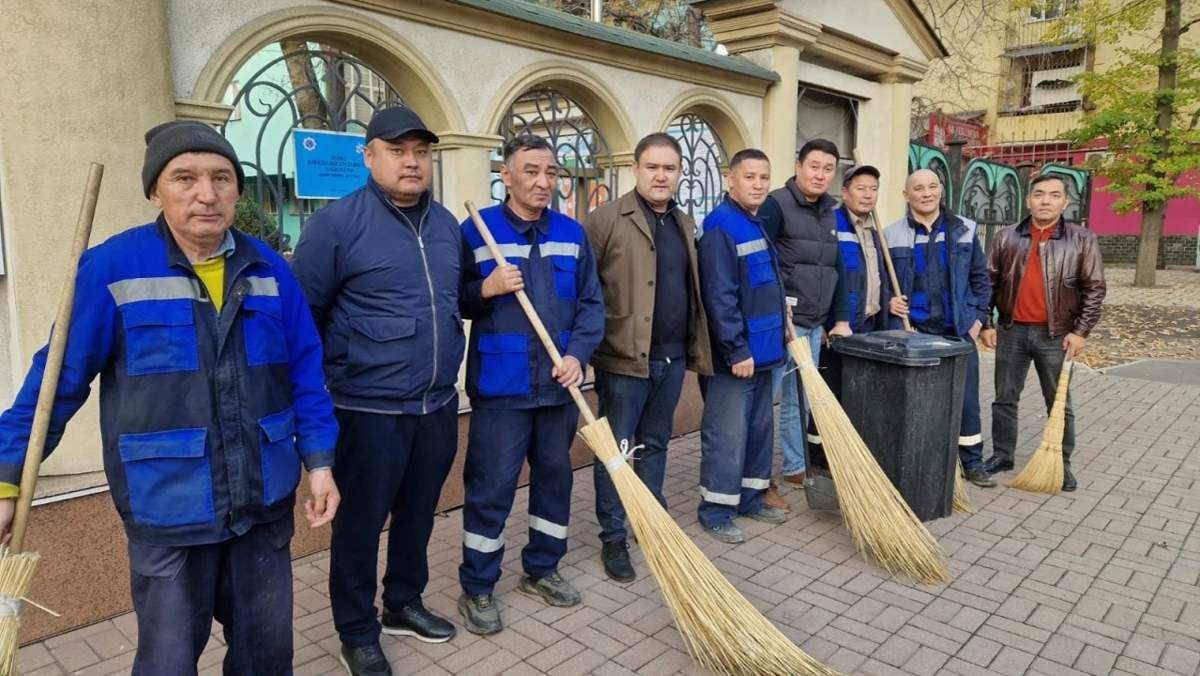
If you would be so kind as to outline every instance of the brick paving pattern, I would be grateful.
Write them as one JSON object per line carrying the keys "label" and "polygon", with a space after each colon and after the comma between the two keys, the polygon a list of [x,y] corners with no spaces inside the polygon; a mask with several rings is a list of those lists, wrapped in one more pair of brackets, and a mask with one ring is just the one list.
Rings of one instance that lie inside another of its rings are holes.
{"label": "brick paving pattern", "polygon": [[1157,285],[1153,288],[1134,288],[1132,284],[1134,273],[1133,267],[1110,267],[1105,270],[1107,285],[1105,303],[1115,305],[1142,305],[1200,309],[1200,273],[1193,270],[1176,268],[1165,270],[1157,270],[1155,280]]}
{"label": "brick paving pattern", "polygon": [[[1196,674],[1200,666],[1200,485],[1200,386],[1176,386],[1079,372],[1072,394],[1081,418],[1076,461],[1080,491],[1051,497],[1004,489],[970,489],[978,514],[935,521],[930,525],[951,558],[954,582],[942,588],[926,588],[891,579],[857,555],[838,515],[807,510],[800,490],[784,493],[796,508],[790,521],[778,527],[745,520],[746,544],[723,545],[702,534],[696,520],[699,435],[693,434],[673,441],[666,490],[672,514],[737,587],[783,631],[814,656],[849,674],[1042,674],[1050,676],[1081,674]],[[635,546],[641,579],[626,587],[607,581],[599,564],[590,471],[576,473],[571,546],[561,570],[585,594],[584,604],[572,609],[548,608],[516,592],[520,547],[526,539],[527,490],[520,491],[506,537],[505,574],[497,590],[507,628],[498,635],[481,639],[462,630],[450,644],[432,645],[384,636],[383,646],[397,674],[537,675],[697,674]],[[136,639],[135,617],[127,615],[25,647],[19,657],[26,675],[128,673]],[[340,674],[326,585],[328,556],[322,553],[295,562],[296,674]],[[425,603],[437,612],[456,619],[457,569],[461,547],[461,514],[453,512],[439,519],[430,548],[432,576]],[[1032,382],[1023,401],[1021,461],[1037,446],[1043,421]],[[224,647],[217,631],[201,664],[201,674],[219,674]],[[985,356],[983,382],[990,383],[990,359]],[[990,391],[984,386],[985,431]]]}

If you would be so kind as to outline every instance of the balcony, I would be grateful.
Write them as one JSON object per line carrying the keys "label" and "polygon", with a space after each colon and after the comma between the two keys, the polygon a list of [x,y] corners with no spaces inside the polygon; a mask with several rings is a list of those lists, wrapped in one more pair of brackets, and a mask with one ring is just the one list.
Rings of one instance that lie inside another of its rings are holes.
{"label": "balcony", "polygon": [[1078,127],[1081,123],[1083,111],[1076,105],[1073,109],[1054,112],[1001,112],[995,120],[990,130],[989,136],[992,143],[998,145],[1034,143],[1051,141],[1062,138],[1063,134]]}

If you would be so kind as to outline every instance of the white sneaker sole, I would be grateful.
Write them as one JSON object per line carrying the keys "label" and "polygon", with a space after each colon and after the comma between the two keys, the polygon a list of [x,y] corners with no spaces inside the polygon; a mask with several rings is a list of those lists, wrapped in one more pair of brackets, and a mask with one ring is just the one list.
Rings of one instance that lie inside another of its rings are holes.
{"label": "white sneaker sole", "polygon": [[381,629],[382,633],[390,636],[409,637],[415,638],[423,643],[434,644],[444,643],[450,641],[454,636],[453,634],[444,638],[430,638],[419,634],[413,630],[405,629],[397,629],[384,626]]}

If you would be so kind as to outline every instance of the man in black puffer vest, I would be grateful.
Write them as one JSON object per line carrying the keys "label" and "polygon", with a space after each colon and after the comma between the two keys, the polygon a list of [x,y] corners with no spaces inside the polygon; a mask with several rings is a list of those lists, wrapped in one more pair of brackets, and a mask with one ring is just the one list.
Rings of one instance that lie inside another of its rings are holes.
{"label": "man in black puffer vest", "polygon": [[[826,139],[815,139],[805,143],[798,153],[794,177],[787,180],[785,186],[772,192],[762,209],[765,230],[774,237],[785,293],[792,312],[792,320],[797,337],[809,340],[814,359],[818,360],[825,337],[824,326],[831,313],[840,318],[849,316],[845,297],[835,300],[838,276],[839,243],[837,233],[837,200],[827,193],[836,175],[839,154],[836,145]],[[808,401],[802,409],[798,374],[790,360],[786,367],[780,367],[775,374],[776,391],[782,390],[780,413],[780,434],[784,460],[782,470],[785,482],[798,487],[803,485],[806,476],[805,435],[808,413]],[[829,335],[851,335],[848,321],[836,321]],[[768,501],[783,500],[769,494]]]}

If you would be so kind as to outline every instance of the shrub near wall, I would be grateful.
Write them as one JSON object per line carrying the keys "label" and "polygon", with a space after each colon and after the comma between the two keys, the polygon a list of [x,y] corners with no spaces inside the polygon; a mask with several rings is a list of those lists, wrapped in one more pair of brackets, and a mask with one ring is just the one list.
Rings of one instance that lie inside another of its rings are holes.
{"label": "shrub near wall", "polygon": [[[1160,269],[1168,265],[1196,265],[1197,237],[1185,237],[1171,236],[1161,238],[1159,248],[1158,265]],[[1097,236],[1105,263],[1136,263],[1138,236],[1128,236]]]}

